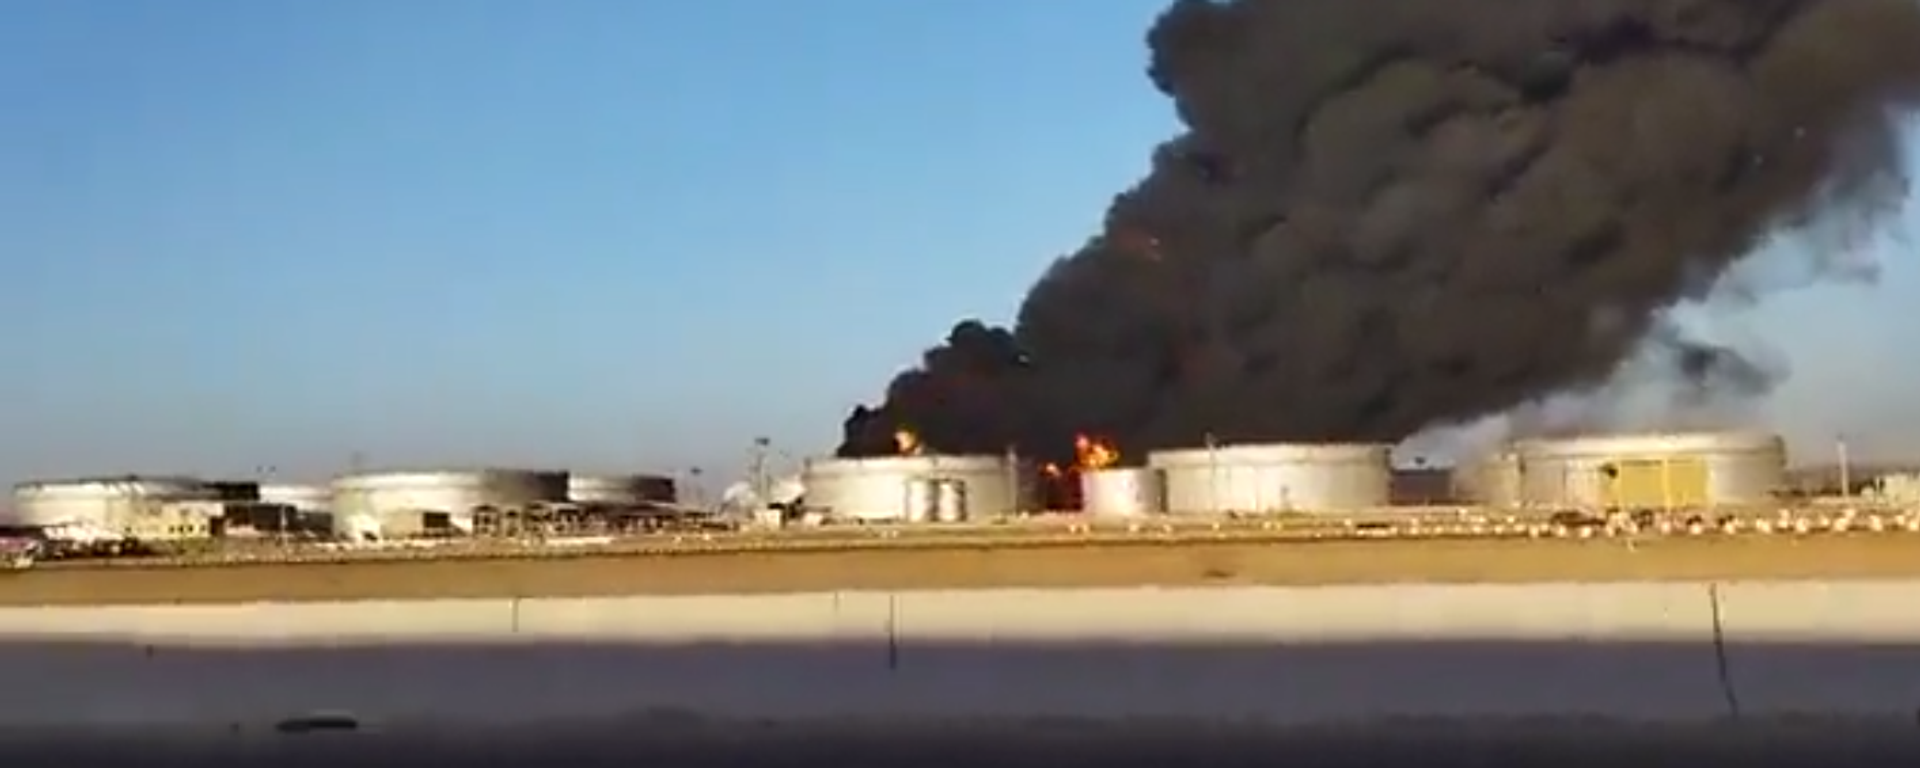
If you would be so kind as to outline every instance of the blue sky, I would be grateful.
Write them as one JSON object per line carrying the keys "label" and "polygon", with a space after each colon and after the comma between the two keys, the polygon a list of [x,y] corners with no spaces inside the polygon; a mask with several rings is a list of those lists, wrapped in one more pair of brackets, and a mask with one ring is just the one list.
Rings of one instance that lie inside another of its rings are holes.
{"label": "blue sky", "polygon": [[[736,468],[752,436],[768,435],[793,456],[830,448],[847,407],[878,394],[888,377],[962,315],[1004,318],[1048,260],[1080,243],[1112,194],[1142,172],[1151,145],[1174,129],[1167,107],[1142,78],[1142,33],[1160,0],[916,2],[877,0],[638,2],[630,0],[13,0],[0,6],[0,277],[9,331],[0,337],[0,479],[135,470],[326,477],[358,455],[368,464],[528,464],[596,469]],[[1882,287],[1813,290],[1772,303],[1743,329],[1793,359],[1796,375],[1772,410],[1781,427],[1809,442],[1845,429],[1869,451],[1920,453],[1920,367],[1899,329],[1920,284],[1887,241]]]}

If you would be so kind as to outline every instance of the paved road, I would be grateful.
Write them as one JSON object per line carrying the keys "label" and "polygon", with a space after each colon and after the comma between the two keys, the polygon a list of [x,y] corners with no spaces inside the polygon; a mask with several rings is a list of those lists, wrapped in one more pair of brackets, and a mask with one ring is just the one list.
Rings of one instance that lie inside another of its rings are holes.
{"label": "paved road", "polygon": [[176,737],[12,736],[0,744],[0,760],[19,765],[162,766],[480,766],[657,766],[661,768],[789,768],[861,766],[1048,768],[1199,765],[1221,768],[1285,765],[1432,768],[1518,766],[1638,768],[1648,765],[1840,768],[1920,765],[1920,732],[1909,723],[1840,725],[1806,723],[1796,726],[1661,728],[1608,726],[1502,727],[1440,725],[1311,732],[1278,732],[1229,727],[1101,726],[1053,726],[1041,734],[980,727],[931,732],[892,726],[857,729],[814,729],[750,726],[718,729],[689,724],[648,728],[574,728],[486,734],[449,731],[430,735],[311,734],[296,736],[242,734],[196,741]]}

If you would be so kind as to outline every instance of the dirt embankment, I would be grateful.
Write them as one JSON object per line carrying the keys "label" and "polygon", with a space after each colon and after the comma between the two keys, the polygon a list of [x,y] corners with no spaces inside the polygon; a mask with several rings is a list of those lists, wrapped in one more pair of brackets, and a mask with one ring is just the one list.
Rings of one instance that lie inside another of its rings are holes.
{"label": "dirt embankment", "polygon": [[282,565],[243,565],[195,568],[51,568],[0,575],[0,605],[171,603],[625,595],[957,588],[1165,585],[1311,585],[1418,581],[1458,583],[1723,579],[1848,579],[1920,576],[1920,535],[1796,537],[1669,538],[1627,543],[1615,540],[1334,542],[1273,544],[1236,543],[1028,548],[983,547],[825,552],[780,552]]}

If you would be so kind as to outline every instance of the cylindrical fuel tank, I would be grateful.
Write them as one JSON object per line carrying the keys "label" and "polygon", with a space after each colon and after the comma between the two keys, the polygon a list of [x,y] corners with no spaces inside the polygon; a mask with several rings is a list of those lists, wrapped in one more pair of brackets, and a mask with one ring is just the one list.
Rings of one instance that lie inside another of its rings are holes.
{"label": "cylindrical fuel tank", "polygon": [[1332,512],[1382,508],[1391,504],[1391,446],[1380,444],[1259,444],[1162,451],[1149,454],[1148,465],[1163,472],[1168,510],[1176,514],[1239,514]]}
{"label": "cylindrical fuel tank", "polygon": [[1019,464],[1005,456],[921,456],[858,458],[825,458],[808,461],[803,471],[804,508],[838,518],[867,521],[926,522],[940,519],[942,504],[966,516],[1008,514],[1024,508],[1026,490]]}
{"label": "cylindrical fuel tank", "polygon": [[1159,514],[1166,511],[1165,487],[1161,470],[1141,467],[1126,467],[1084,471],[1080,474],[1081,494],[1084,513],[1093,518],[1135,518]]}
{"label": "cylindrical fuel tank", "polygon": [[1517,452],[1501,451],[1460,467],[1456,479],[1462,495],[1469,501],[1485,506],[1504,508],[1518,506],[1524,503],[1522,483],[1522,458]]}
{"label": "cylindrical fuel tank", "polygon": [[935,482],[934,518],[936,522],[953,524],[969,520],[969,494],[967,485],[963,481],[952,479],[940,479]]}
{"label": "cylindrical fuel tank", "polygon": [[933,521],[937,504],[937,480],[924,477],[911,477],[903,480],[905,491],[903,521],[911,523],[924,523]]}
{"label": "cylindrical fuel tank", "polygon": [[1631,508],[1680,508],[1767,505],[1787,483],[1784,440],[1773,434],[1733,432],[1591,436],[1563,439],[1521,441],[1514,444],[1523,498],[1531,504]]}
{"label": "cylindrical fuel tank", "polygon": [[567,502],[567,475],[562,472],[502,469],[371,472],[340,477],[332,485],[334,522],[341,532],[357,535],[373,530],[385,537],[403,537],[425,533],[429,522],[442,520],[454,530],[473,531],[473,514],[481,509],[518,510],[545,503]]}
{"label": "cylindrical fuel tank", "polygon": [[330,488],[319,485],[269,484],[259,486],[258,498],[263,503],[284,505],[301,512],[323,513],[331,511],[332,493]]}
{"label": "cylindrical fuel tank", "polygon": [[650,504],[672,504],[678,501],[677,482],[670,476],[644,474],[622,475],[594,475],[570,473],[568,477],[568,498],[575,503],[629,505]]}
{"label": "cylindrical fuel tank", "polygon": [[13,525],[32,526],[75,525],[117,530],[168,503],[192,501],[219,501],[220,493],[214,485],[197,478],[123,476],[23,482],[14,486],[12,504],[6,522]]}

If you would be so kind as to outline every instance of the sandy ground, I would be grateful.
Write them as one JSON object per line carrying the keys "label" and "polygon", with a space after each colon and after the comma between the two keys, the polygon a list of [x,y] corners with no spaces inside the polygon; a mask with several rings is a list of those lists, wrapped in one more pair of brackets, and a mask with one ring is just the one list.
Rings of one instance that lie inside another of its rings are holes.
{"label": "sandy ground", "polygon": [[1272,544],[1229,543],[1000,549],[988,547],[823,553],[755,553],[232,566],[192,568],[37,569],[0,575],[0,605],[179,603],[406,598],[581,596],[877,589],[1233,584],[1299,585],[1414,581],[1472,583],[1566,580],[1846,579],[1920,576],[1920,535],[1875,535],[1665,538],[1628,542],[1616,540],[1318,542]]}
{"label": "sandy ground", "polygon": [[48,766],[60,761],[99,766],[288,766],[393,765],[658,766],[666,768],[881,766],[1035,768],[1205,765],[1214,768],[1290,765],[1446,768],[1490,766],[1624,767],[1650,765],[1704,765],[1833,768],[1911,766],[1920,760],[1920,733],[1912,723],[1805,721],[1794,723],[1739,723],[1710,726],[1658,726],[1593,723],[1437,723],[1282,729],[1242,725],[1153,723],[810,726],[758,724],[564,725],[470,732],[452,730],[388,733],[169,735],[165,734],[17,733],[0,738],[0,761]]}

